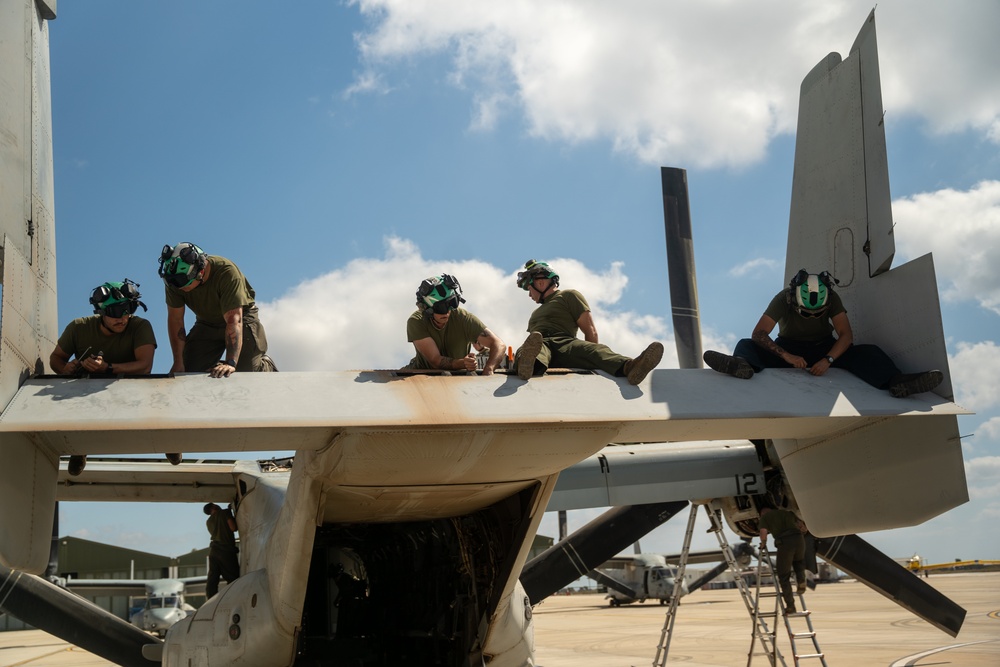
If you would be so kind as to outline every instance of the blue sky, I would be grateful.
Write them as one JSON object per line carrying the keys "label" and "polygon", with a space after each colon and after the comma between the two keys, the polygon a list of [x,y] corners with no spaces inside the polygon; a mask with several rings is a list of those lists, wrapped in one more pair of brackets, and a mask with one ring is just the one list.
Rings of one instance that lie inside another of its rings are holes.
{"label": "blue sky", "polygon": [[[180,1],[169,3],[63,3],[50,27],[60,326],[90,311],[86,300],[94,285],[127,277],[139,282],[160,344],[153,370],[164,373],[171,365],[157,257],[163,244],[189,240],[239,263],[255,288],[274,358],[282,371],[399,367],[413,355],[404,333],[416,286],[424,276],[450,271],[463,282],[469,307],[511,346],[520,343],[532,304],[513,284],[513,274],[529,258],[550,260],[569,286],[588,295],[603,342],[632,355],[655,337],[668,345],[663,367],[676,367],[669,314],[659,166],[688,169],[704,347],[728,349],[751,328],[782,282],[799,82],[830,50],[846,54],[872,6],[862,2],[527,2],[377,0],[293,3]],[[1000,49],[992,33],[1000,21],[1000,4],[974,1],[886,0],[878,5],[877,19],[898,264],[934,251],[958,403],[977,413],[960,421],[972,501],[920,527],[863,536],[894,557],[919,553],[935,562],[957,558],[1000,558],[1000,349]],[[207,543],[198,508],[67,504],[62,508],[62,532],[159,553],[181,553]],[[647,550],[675,551],[685,528],[680,518],[642,541]],[[571,513],[571,528],[581,526],[593,513]],[[541,530],[554,534],[555,517],[547,517]]]}

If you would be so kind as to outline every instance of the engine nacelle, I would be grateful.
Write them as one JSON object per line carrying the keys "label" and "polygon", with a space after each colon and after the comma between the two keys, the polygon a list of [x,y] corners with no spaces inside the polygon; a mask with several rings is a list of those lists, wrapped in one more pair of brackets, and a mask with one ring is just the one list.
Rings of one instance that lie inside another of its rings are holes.
{"label": "engine nacelle", "polygon": [[280,625],[273,609],[268,587],[267,570],[261,569],[243,575],[215,596],[193,614],[177,623],[169,631],[163,648],[163,667],[208,667],[211,655],[211,664],[270,667],[293,665],[295,657],[295,629],[286,632]]}

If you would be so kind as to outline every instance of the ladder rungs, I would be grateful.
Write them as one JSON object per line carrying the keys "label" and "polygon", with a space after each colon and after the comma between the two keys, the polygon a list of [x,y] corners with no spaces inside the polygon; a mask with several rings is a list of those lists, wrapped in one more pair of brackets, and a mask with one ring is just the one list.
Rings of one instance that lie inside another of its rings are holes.
{"label": "ladder rungs", "polygon": [[792,636],[795,639],[810,639],[816,636],[816,632],[804,632],[802,633],[793,633]]}
{"label": "ladder rungs", "polygon": [[820,658],[820,659],[824,658],[824,653],[816,653],[814,654],[805,654],[795,655],[795,659],[811,659]]}

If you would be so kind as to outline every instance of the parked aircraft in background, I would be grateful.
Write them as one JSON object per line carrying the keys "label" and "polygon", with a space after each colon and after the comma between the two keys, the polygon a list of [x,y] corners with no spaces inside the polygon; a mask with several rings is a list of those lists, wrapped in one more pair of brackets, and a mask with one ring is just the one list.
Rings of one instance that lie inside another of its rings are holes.
{"label": "parked aircraft in background", "polygon": [[[614,607],[650,600],[658,600],[661,605],[669,604],[674,591],[678,569],[679,556],[643,553],[631,555],[616,556],[588,573],[589,577],[607,587],[609,604]],[[717,550],[688,552],[687,564],[721,562],[719,566],[690,581],[686,578],[681,581],[680,597],[696,591],[728,568],[723,552]],[[740,542],[732,546],[738,564],[749,565],[753,549],[748,544]]]}
{"label": "parked aircraft in background", "polygon": [[[929,255],[889,272],[893,252],[884,144],[881,117],[873,18],[863,29],[847,61],[829,55],[803,82],[786,274],[808,267],[832,267],[851,310],[857,338],[882,345],[903,367],[940,368],[947,375],[937,394],[897,400],[843,372],[831,371],[821,380],[796,372],[771,371],[754,380],[756,392],[712,371],[657,369],[638,387],[599,373],[554,374],[525,383],[512,376],[399,375],[391,371],[236,374],[222,382],[200,374],[82,380],[44,375],[44,363],[56,340],[55,243],[46,19],[54,18],[54,2],[0,0],[9,30],[0,41],[0,82],[4,103],[0,206],[3,237],[3,309],[0,318],[0,446],[6,459],[0,475],[0,607],[30,623],[121,665],[268,665],[316,664],[508,666],[533,664],[532,601],[522,585],[529,546],[563,471],[617,442],[638,454],[650,443],[694,442],[710,456],[726,456],[736,438],[757,452],[764,473],[727,479],[729,490],[711,500],[739,535],[754,534],[757,494],[767,493],[797,507],[812,531],[832,541],[829,553],[856,553],[840,535],[918,524],[968,500],[963,465],[933,271]],[[45,570],[56,498],[62,500],[234,502],[241,540],[241,577],[158,640],[29,573]],[[181,441],[188,452],[296,450],[293,466],[251,461],[207,469],[151,463],[145,473],[92,466],[71,480],[59,467],[58,456],[176,452]],[[945,631],[957,634],[965,612],[945,598],[931,598],[906,571],[898,587],[863,554],[858,564],[838,562],[838,567],[863,576]],[[553,560],[542,560],[532,568],[534,580],[552,580]],[[685,500],[654,510],[660,523],[687,504]]]}
{"label": "parked aircraft in background", "polygon": [[79,594],[88,596],[119,595],[142,596],[144,603],[142,607],[130,615],[129,622],[136,627],[163,638],[171,626],[196,611],[194,607],[186,601],[187,596],[204,595],[205,576],[176,579],[168,578],[151,580],[119,579],[77,579],[67,578],[62,585],[69,590]]}

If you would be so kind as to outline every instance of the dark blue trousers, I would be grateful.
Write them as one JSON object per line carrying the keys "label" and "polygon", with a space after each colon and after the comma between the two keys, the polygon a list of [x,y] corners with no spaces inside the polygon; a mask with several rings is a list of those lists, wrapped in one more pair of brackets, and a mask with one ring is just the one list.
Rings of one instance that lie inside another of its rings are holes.
{"label": "dark blue trousers", "polygon": [[[834,361],[832,367],[846,370],[878,389],[888,389],[890,379],[901,372],[879,346],[868,344],[850,345],[847,351]],[[784,360],[760,347],[750,339],[741,339],[737,345],[733,354],[746,360],[753,368],[756,373],[766,368],[792,368]],[[779,336],[775,342],[787,352],[803,357],[810,366],[826,356],[837,340],[833,338],[812,342],[806,342],[787,339]]]}

